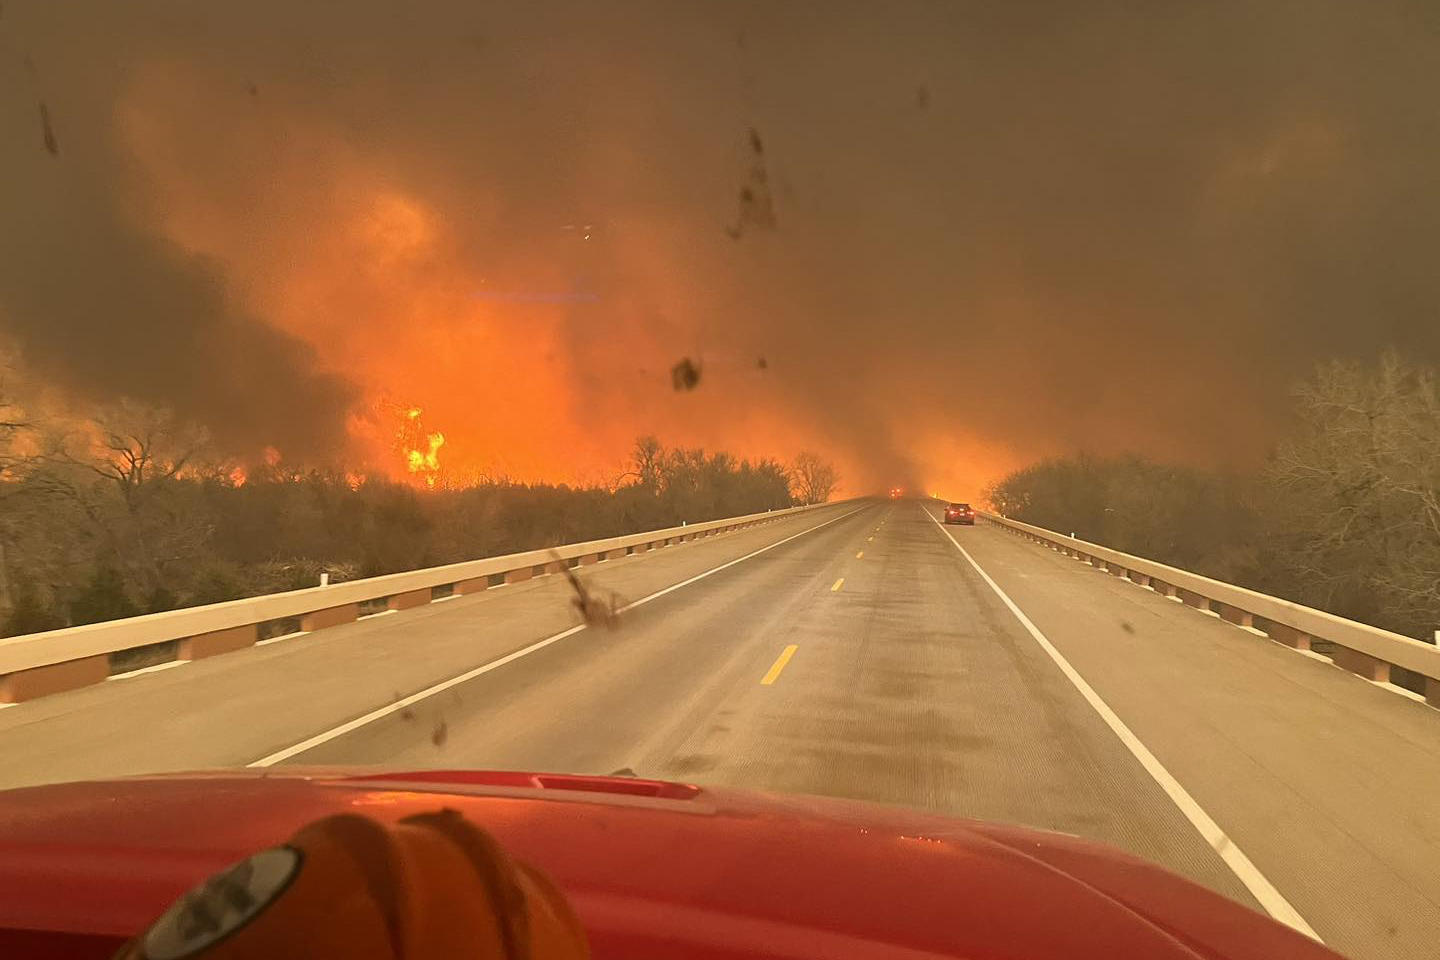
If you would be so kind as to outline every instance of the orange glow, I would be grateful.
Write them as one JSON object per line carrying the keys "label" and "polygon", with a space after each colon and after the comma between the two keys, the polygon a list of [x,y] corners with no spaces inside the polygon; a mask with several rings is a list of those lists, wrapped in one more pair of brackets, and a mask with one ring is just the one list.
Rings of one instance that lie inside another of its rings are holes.
{"label": "orange glow", "polygon": [[[703,334],[684,305],[714,303],[712,279],[689,263],[690,228],[644,209],[627,211],[623,229],[597,226],[586,242],[560,218],[541,246],[498,243],[512,199],[501,186],[466,182],[462,211],[420,171],[400,170],[326,130],[254,116],[238,117],[225,135],[235,140],[201,147],[173,132],[193,126],[211,107],[202,72],[152,63],[123,98],[119,124],[145,178],[145,211],[171,241],[220,265],[232,294],[258,315],[313,347],[320,367],[355,382],[364,399],[347,421],[349,466],[439,487],[486,478],[590,484],[615,483],[637,435],[654,434],[666,445],[724,450],[738,457],[788,459],[806,449],[833,460],[841,475],[841,494],[864,492],[879,468],[873,450],[853,449],[795,404],[796,383],[785,381],[784,359],[762,346]],[[219,197],[207,172],[233,149],[246,156],[270,156],[264,172]],[[687,354],[703,362],[704,380],[694,392],[675,392],[668,370]],[[609,283],[577,287],[593,263]],[[552,298],[579,288],[583,298]],[[419,430],[422,419],[445,429]]]}
{"label": "orange glow", "polygon": [[234,486],[238,487],[242,486],[246,483],[248,478],[247,473],[243,467],[237,466],[230,471],[228,475],[231,482]]}

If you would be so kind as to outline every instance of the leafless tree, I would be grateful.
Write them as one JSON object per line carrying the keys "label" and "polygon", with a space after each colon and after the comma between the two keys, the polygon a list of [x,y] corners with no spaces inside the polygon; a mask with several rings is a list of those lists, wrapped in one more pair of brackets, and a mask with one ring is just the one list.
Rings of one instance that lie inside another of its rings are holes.
{"label": "leafless tree", "polygon": [[652,489],[659,490],[663,478],[666,455],[664,448],[654,435],[645,435],[636,439],[631,454],[631,470],[624,476],[633,478],[641,486]]}
{"label": "leafless tree", "polygon": [[1269,476],[1278,494],[1272,507],[1280,516],[1279,528],[1288,538],[1288,561],[1327,605],[1354,606],[1369,603],[1390,625],[1428,632],[1440,623],[1440,397],[1434,371],[1413,367],[1391,353],[1373,365],[1339,361],[1326,366],[1296,392],[1301,429],[1277,451]]}
{"label": "leafless tree", "polygon": [[797,455],[790,471],[792,489],[796,498],[803,504],[816,504],[826,502],[838,486],[839,476],[834,466],[812,452],[804,451]]}
{"label": "leafless tree", "polygon": [[123,401],[99,413],[92,421],[97,435],[89,454],[72,460],[113,484],[127,507],[133,511],[166,482],[175,478],[188,468],[197,467],[208,450],[208,437],[203,429],[183,421],[168,411],[127,401]]}
{"label": "leafless tree", "polygon": [[209,534],[208,526],[194,520],[193,488],[177,481],[188,473],[198,474],[212,468],[206,431],[163,410],[127,400],[100,410],[83,428],[52,438],[46,470],[37,474],[37,487],[70,501],[84,513],[107,553],[141,592],[148,594],[165,587],[165,568],[194,556]]}

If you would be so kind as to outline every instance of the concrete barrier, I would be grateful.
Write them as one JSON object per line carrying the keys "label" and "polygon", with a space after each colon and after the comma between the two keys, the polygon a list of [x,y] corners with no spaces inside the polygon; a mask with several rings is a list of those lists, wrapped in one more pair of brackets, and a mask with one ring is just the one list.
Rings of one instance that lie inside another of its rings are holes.
{"label": "concrete barrier", "polygon": [[110,673],[110,655],[176,641],[176,658],[194,660],[242,649],[255,643],[264,624],[298,620],[301,631],[308,632],[357,620],[362,606],[404,610],[433,602],[436,587],[446,594],[473,594],[487,589],[493,576],[508,584],[529,580],[539,569],[559,573],[571,560],[587,564],[646,552],[653,547],[695,539],[837,504],[821,504],[773,511],[497,557],[113,621],[0,639],[0,703],[15,702],[104,681]]}
{"label": "concrete barrier", "polygon": [[1090,543],[990,513],[979,512],[979,517],[994,526],[1090,563],[1149,586],[1155,592],[1267,636],[1292,648],[1309,651],[1314,640],[1333,644],[1332,661],[1339,666],[1369,680],[1389,683],[1393,666],[1420,676],[1426,702],[1440,708],[1440,647],[1292,602]]}
{"label": "concrete barrier", "polygon": [[390,595],[387,604],[388,609],[395,610],[404,610],[423,605],[432,601],[432,587],[426,587]]}
{"label": "concrete barrier", "polygon": [[243,649],[256,643],[258,635],[255,625],[247,625],[186,638],[180,641],[176,656],[180,660],[197,660]]}

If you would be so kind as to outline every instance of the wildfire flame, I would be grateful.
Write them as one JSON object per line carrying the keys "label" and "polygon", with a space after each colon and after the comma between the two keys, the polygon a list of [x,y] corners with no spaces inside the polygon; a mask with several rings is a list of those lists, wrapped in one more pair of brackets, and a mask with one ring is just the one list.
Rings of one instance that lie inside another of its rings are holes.
{"label": "wildfire flame", "polygon": [[414,473],[439,471],[438,451],[445,441],[443,434],[436,432],[427,435],[428,450],[423,451],[416,449],[407,452],[408,469]]}
{"label": "wildfire flame", "polygon": [[439,451],[446,441],[442,432],[425,432],[420,422],[423,411],[420,407],[409,407],[404,410],[404,418],[397,436],[399,449],[403,452],[408,471],[424,481],[428,487],[434,487],[440,470]]}

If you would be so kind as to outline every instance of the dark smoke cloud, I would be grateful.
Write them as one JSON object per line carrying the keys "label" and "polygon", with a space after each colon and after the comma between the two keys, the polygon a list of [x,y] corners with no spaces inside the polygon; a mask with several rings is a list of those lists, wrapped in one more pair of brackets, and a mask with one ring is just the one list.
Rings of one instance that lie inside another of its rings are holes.
{"label": "dark smoke cloud", "polygon": [[[470,259],[526,295],[586,294],[562,310],[582,422],[636,433],[667,417],[700,437],[724,437],[723,425],[770,415],[844,456],[851,483],[881,485],[942,475],[977,484],[993,466],[1069,449],[1135,450],[1211,464],[1255,458],[1281,429],[1289,382],[1323,356],[1366,355],[1393,344],[1422,359],[1440,360],[1440,113],[1440,20],[1427,0],[1287,0],[1198,4],[849,2],[686,5],[668,2],[376,3],[328,6],[267,2],[193,8],[179,20],[171,4],[91,5],[117,32],[108,35],[68,4],[7,5],[0,69],[7,78],[0,157],[7,217],[0,288],[6,321],[52,369],[97,390],[144,389],[225,420],[245,414],[247,434],[325,423],[345,397],[292,342],[232,305],[220,268],[168,250],[127,191],[126,159],[106,133],[109,107],[136,65],[179,64],[206,106],[174,127],[177,153],[224,198],[223,213],[260,237],[279,211],[252,203],[270,165],[231,134],[239,101],[272,118],[273,130],[306,129],[344,146],[445,216]],[[936,464],[939,436],[994,454],[982,464]],[[685,355],[704,362],[703,384],[675,395],[666,372]],[[744,214],[760,199],[751,131],[763,142],[764,218]],[[323,192],[332,172],[321,162],[289,195]],[[46,151],[35,111],[45,101],[59,152]],[[559,227],[593,223],[595,239],[582,249]],[[269,370],[274,394],[259,408],[249,385]],[[20,68],[24,30],[33,31],[35,78]],[[221,349],[202,347],[201,328],[226,331]]]}
{"label": "dark smoke cloud", "polygon": [[164,240],[134,195],[129,162],[115,139],[112,96],[122,88],[129,34],[124,25],[47,5],[49,15],[88,32],[75,37],[18,5],[0,26],[0,107],[4,131],[0,144],[0,322],[31,370],[95,402],[128,397],[175,409],[210,426],[224,447],[253,454],[267,445],[317,458],[339,453],[344,437],[344,416],[355,395],[343,378],[317,370],[310,347],[268,325],[228,297],[223,269]]}

